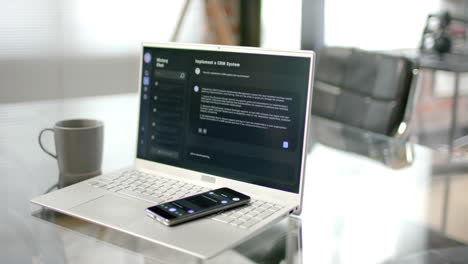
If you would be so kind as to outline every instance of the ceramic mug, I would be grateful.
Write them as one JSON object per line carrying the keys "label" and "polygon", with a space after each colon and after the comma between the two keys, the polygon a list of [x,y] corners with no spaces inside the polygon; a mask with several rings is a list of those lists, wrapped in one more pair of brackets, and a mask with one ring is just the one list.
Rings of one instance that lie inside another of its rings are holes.
{"label": "ceramic mug", "polygon": [[[41,131],[38,138],[39,144],[42,150],[57,160],[59,169],[59,176],[58,187],[61,188],[90,178],[97,175],[101,174],[101,168],[103,148],[103,139],[104,125],[102,121],[89,119],[73,119],[69,120],[58,121],[53,128],[46,128]],[[45,148],[42,142],[42,134],[47,131],[53,132],[55,145],[55,154]]]}

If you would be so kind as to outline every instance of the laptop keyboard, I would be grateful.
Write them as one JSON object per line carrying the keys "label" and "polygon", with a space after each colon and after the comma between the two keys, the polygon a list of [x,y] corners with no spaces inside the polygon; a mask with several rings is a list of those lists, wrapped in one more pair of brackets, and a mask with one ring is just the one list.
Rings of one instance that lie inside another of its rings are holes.
{"label": "laptop keyboard", "polygon": [[283,208],[283,206],[276,204],[271,203],[258,200],[252,199],[249,205],[230,210],[227,211],[214,216],[212,219],[220,222],[226,223],[242,228],[249,228],[255,225],[261,221],[272,215]]}
{"label": "laptop keyboard", "polygon": [[110,191],[140,199],[157,204],[208,191],[210,189],[188,183],[182,182],[164,177],[149,174],[133,170],[129,170],[119,174],[98,176],[89,182],[90,185]]}
{"label": "laptop keyboard", "polygon": [[[91,186],[139,199],[158,204],[209,191],[210,189],[192,184],[171,179],[134,170],[128,170],[118,174],[109,174],[96,177],[87,182]],[[226,211],[211,217],[213,220],[235,226],[241,228],[249,228],[275,213],[283,208],[283,206],[258,200],[252,199],[249,205]]]}

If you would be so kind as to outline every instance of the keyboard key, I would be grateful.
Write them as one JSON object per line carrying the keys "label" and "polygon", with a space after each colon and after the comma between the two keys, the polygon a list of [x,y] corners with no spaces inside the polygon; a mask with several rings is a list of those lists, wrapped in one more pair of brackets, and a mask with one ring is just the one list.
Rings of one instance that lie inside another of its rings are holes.
{"label": "keyboard key", "polygon": [[237,219],[241,217],[242,216],[244,215],[238,212],[233,213],[235,214],[230,215],[231,218]]}
{"label": "keyboard key", "polygon": [[230,223],[230,224],[238,226],[244,223],[245,221],[241,219],[235,219],[235,220]]}
{"label": "keyboard key", "polygon": [[257,210],[253,210],[249,212],[246,214],[246,215],[252,218],[253,217],[257,216],[260,212],[255,211]]}
{"label": "keyboard key", "polygon": [[184,184],[181,182],[177,182],[179,183],[174,184],[174,187],[178,189],[180,189]]}
{"label": "keyboard key", "polygon": [[264,202],[257,200],[256,200],[252,203],[257,207],[258,207],[264,204]]}
{"label": "keyboard key", "polygon": [[252,218],[246,215],[244,215],[239,218],[240,221],[244,221],[245,222],[250,220]]}
{"label": "keyboard key", "polygon": [[259,214],[260,215],[255,216],[257,217],[255,218],[264,219],[268,217],[273,214],[273,212],[269,210],[265,210],[264,212]]}
{"label": "keyboard key", "polygon": [[282,209],[282,207],[275,205],[274,205],[267,210],[275,211],[274,212],[278,211]]}
{"label": "keyboard key", "polygon": [[216,216],[212,218],[214,220],[225,223],[229,223],[233,221],[234,219],[231,218],[227,216],[220,214],[221,215],[216,215]]}
{"label": "keyboard key", "polygon": [[245,214],[251,211],[253,209],[248,207],[247,208],[243,208],[238,212],[241,214]]}
{"label": "keyboard key", "polygon": [[116,192],[121,190],[123,188],[117,187],[115,187],[111,189],[108,191]]}

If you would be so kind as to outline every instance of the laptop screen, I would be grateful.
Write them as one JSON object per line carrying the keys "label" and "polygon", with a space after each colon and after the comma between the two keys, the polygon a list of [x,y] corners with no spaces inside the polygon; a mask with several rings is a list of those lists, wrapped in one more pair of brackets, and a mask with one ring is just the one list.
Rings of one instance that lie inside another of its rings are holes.
{"label": "laptop screen", "polygon": [[141,99],[137,154],[138,158],[245,182],[296,193],[299,191],[306,108],[311,63],[310,58],[287,56],[169,48],[144,47],[142,56]]}

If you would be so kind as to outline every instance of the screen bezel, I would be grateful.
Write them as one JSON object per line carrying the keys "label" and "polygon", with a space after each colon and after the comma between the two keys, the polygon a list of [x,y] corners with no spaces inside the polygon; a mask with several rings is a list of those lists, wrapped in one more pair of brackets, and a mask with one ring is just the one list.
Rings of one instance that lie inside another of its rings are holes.
{"label": "screen bezel", "polygon": [[[138,102],[139,109],[138,114],[138,121],[140,119],[142,70],[143,58],[142,54],[145,47],[152,48],[160,48],[207,51],[247,53],[253,54],[272,55],[300,57],[310,59],[309,75],[304,130],[304,139],[301,154],[301,165],[299,179],[299,193],[285,191],[239,181],[205,173],[181,168],[135,157],[135,168],[154,173],[156,171],[160,174],[191,181],[195,181],[200,184],[206,179],[210,179],[207,184],[211,186],[227,186],[248,194],[259,193],[257,197],[265,199],[277,200],[282,204],[294,206],[293,210],[296,215],[300,213],[302,206],[302,201],[307,150],[309,142],[310,111],[311,110],[313,78],[315,66],[315,53],[312,51],[294,51],[276,50],[248,47],[213,45],[190,44],[178,43],[143,43],[140,51],[138,89],[139,93]],[[136,141],[136,150],[137,152],[138,144]]]}

